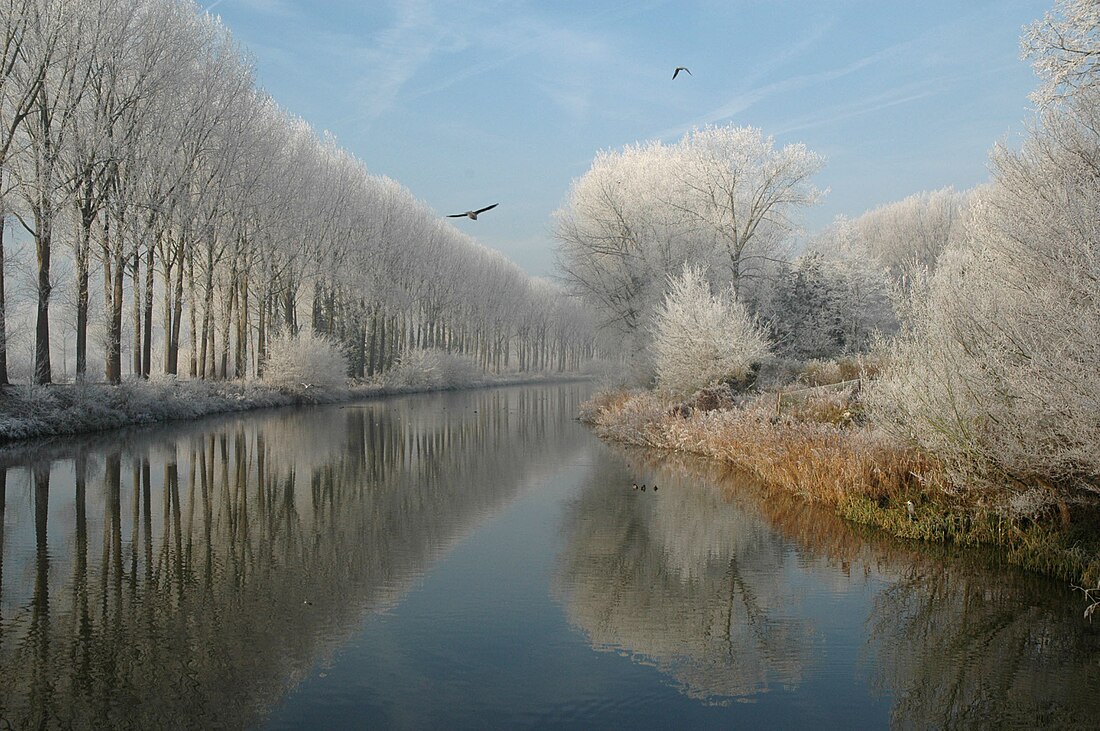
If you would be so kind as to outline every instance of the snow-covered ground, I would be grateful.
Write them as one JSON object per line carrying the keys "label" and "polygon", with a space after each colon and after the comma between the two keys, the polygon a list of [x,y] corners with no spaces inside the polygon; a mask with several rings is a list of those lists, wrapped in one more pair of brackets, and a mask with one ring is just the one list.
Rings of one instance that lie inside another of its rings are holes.
{"label": "snow-covered ground", "polygon": [[571,376],[522,373],[479,374],[460,380],[428,379],[409,383],[391,379],[386,382],[335,388],[305,386],[277,388],[258,381],[134,380],[115,386],[103,384],[60,384],[44,386],[8,386],[0,389],[0,442],[99,431],[130,425],[199,418],[206,415],[281,406],[332,403],[383,395],[566,380]]}

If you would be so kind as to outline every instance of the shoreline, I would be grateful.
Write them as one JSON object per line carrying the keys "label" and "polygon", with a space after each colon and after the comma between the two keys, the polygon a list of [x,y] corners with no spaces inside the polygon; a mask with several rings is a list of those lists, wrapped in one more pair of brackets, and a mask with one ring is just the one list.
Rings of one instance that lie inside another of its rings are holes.
{"label": "shoreline", "polygon": [[976,497],[951,491],[937,462],[915,450],[893,442],[863,426],[776,418],[766,411],[752,407],[678,413],[673,402],[665,402],[651,392],[603,392],[582,405],[580,417],[600,438],[670,453],[690,454],[726,464],[754,475],[770,489],[779,489],[805,500],[826,505],[842,519],[879,529],[894,537],[931,543],[992,547],[1010,564],[1066,581],[1081,591],[1100,585],[1100,537],[1095,529],[1098,513],[1095,505],[1079,509],[1072,521],[1065,505],[1041,515],[1015,515],[989,493]]}
{"label": "shoreline", "polygon": [[406,385],[362,384],[338,388],[310,387],[291,389],[270,386],[258,381],[132,380],[116,385],[98,383],[33,385],[19,384],[0,387],[0,449],[42,440],[78,436],[137,426],[196,420],[208,416],[256,411],[263,409],[343,403],[391,396],[512,386],[591,381],[589,376],[516,374],[516,377],[491,377],[463,383],[440,385]]}

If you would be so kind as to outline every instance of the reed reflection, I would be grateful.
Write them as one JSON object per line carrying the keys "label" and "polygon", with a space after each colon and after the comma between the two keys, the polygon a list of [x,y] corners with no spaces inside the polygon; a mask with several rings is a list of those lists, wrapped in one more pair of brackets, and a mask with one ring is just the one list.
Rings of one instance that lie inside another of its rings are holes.
{"label": "reed reflection", "polygon": [[580,396],[578,388],[496,390],[458,396],[426,397],[220,420],[199,425],[128,432],[124,445],[97,437],[50,448],[30,463],[8,454],[0,480],[0,556],[0,727],[155,728],[170,726],[242,728],[255,724],[267,709],[361,624],[363,613],[395,603],[438,554],[510,500],[541,464],[554,466],[582,432],[567,428]]}
{"label": "reed reflection", "polygon": [[[814,597],[799,605],[779,582],[793,583],[791,573],[811,575],[828,593],[870,588],[862,666],[873,688],[893,698],[892,725],[901,728],[1095,728],[1100,715],[1100,664],[1100,628],[1081,618],[1081,602],[1061,583],[999,563],[993,556],[976,550],[903,542],[846,521],[795,496],[766,489],[728,468],[703,460],[613,448],[633,473],[655,476],[668,503],[640,499],[604,485],[597,474],[584,501],[608,522],[593,521],[579,509],[572,514],[574,542],[564,566],[571,616],[598,646],[619,648],[651,659],[683,683],[687,692],[704,696],[758,693],[768,677],[791,683],[820,659],[799,648],[814,627]],[[726,580],[745,589],[739,612],[727,615],[743,626],[727,634],[713,622]],[[759,629],[790,622],[787,633],[764,640]],[[725,561],[740,567],[739,574],[714,570]],[[710,487],[720,488],[723,498],[714,499]],[[697,576],[683,566],[701,567]]]}
{"label": "reed reflection", "polygon": [[905,728],[1096,728],[1100,715],[1100,701],[1096,692],[1100,679],[1098,632],[1082,620],[1079,604],[1053,591],[1049,581],[1012,572],[1002,574],[967,565],[942,566],[919,560],[901,573],[898,581],[877,597],[869,625],[868,656],[879,669],[877,687],[895,695],[894,726]]}

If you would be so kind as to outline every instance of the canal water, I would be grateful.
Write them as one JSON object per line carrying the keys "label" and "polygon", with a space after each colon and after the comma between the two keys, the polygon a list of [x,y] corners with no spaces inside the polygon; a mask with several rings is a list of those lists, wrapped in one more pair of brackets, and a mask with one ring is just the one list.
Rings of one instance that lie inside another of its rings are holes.
{"label": "canal water", "polygon": [[1063,584],[998,564],[994,556],[891,540],[709,463],[604,445],[573,417],[591,386],[572,384],[395,397],[352,404],[265,412],[48,442],[0,453],[0,728],[157,729],[602,728],[1100,728],[1100,630],[1082,617],[1083,597]]}

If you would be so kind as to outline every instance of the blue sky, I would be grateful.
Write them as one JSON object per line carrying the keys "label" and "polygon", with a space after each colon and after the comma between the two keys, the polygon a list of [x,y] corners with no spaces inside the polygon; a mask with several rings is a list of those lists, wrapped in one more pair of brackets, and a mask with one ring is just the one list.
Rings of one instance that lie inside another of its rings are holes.
{"label": "blue sky", "polygon": [[[919,191],[951,185],[962,190],[988,179],[987,152],[997,140],[1017,140],[1031,112],[1027,95],[1037,83],[1029,64],[1018,57],[1021,28],[1051,8],[1052,0],[790,1],[749,0],[647,1],[555,0],[543,2],[420,0],[208,0],[202,6],[219,15],[254,59],[259,84],[288,110],[331,133],[373,171],[398,180],[442,215],[495,203],[501,206],[475,222],[460,218],[456,224],[538,276],[553,274],[552,212],[561,206],[572,180],[585,172],[597,151],[647,139],[675,140],[695,125],[732,123],[760,127],[780,143],[803,142],[828,160],[816,183],[830,190],[824,202],[802,216],[805,227],[814,231],[841,214],[852,216]],[[674,67],[689,66],[693,75],[670,79]]]}

